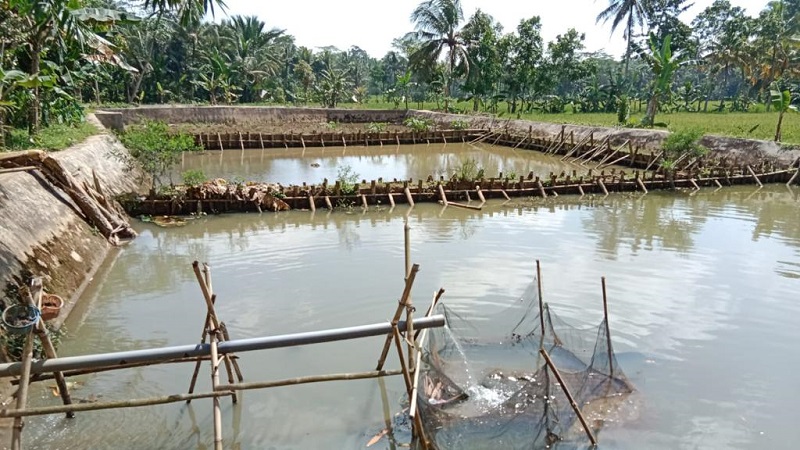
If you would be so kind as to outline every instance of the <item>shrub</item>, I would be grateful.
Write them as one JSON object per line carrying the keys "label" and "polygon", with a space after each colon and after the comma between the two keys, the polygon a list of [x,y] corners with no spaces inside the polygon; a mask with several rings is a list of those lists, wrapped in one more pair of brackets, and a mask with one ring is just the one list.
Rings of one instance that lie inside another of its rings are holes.
{"label": "shrub", "polygon": [[207,179],[203,171],[198,169],[199,170],[189,170],[182,173],[183,183],[187,186],[196,186],[204,183]]}
{"label": "shrub", "polygon": [[372,122],[366,125],[366,131],[370,133],[379,133],[385,131],[387,124],[382,122],[377,123],[373,122]]}
{"label": "shrub", "polygon": [[345,165],[337,167],[337,182],[339,182],[342,194],[347,195],[355,193],[355,185],[358,181],[360,175],[354,171],[350,165]]}
{"label": "shrub", "polygon": [[463,120],[453,120],[450,125],[452,129],[457,130],[462,130],[467,129],[469,125],[467,121]]}
{"label": "shrub", "polygon": [[433,122],[427,119],[415,117],[409,117],[404,121],[404,125],[410,128],[414,131],[418,132],[422,132],[432,130]]}
{"label": "shrub", "polygon": [[162,178],[166,175],[171,177],[171,169],[180,159],[181,153],[185,151],[197,151],[203,149],[194,142],[193,136],[183,133],[171,134],[166,123],[155,121],[147,121],[142,124],[131,128],[120,135],[121,141],[129,151],[133,161],[125,155],[116,155],[127,161],[130,167],[137,162],[145,172],[151,176],[156,187],[163,185]]}

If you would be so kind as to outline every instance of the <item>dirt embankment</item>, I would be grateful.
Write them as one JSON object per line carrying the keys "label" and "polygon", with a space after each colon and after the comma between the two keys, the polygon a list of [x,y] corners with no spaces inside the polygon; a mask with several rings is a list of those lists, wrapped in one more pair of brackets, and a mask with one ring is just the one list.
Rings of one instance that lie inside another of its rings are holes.
{"label": "dirt embankment", "polygon": [[[4,305],[15,301],[19,286],[29,283],[31,277],[42,277],[46,291],[60,295],[66,302],[60,318],[65,317],[72,308],[85,282],[104,258],[110,246],[101,234],[87,223],[79,208],[66,193],[55,187],[37,170],[0,174],[0,281],[2,292],[0,299]],[[106,133],[89,137],[85,142],[51,155],[65,167],[75,179],[93,183],[92,172],[96,173],[106,192],[115,195],[140,189],[140,174],[127,171],[125,166],[115,155],[127,151],[116,138]]]}

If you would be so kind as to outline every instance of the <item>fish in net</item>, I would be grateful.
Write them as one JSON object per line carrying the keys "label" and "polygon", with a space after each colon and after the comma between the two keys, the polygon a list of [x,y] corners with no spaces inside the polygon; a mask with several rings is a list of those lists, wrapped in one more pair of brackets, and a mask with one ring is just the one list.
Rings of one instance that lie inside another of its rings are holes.
{"label": "fish in net", "polygon": [[535,281],[514,304],[495,314],[459,313],[443,304],[437,305],[437,312],[446,316],[447,327],[431,329],[423,353],[423,365],[417,402],[427,437],[435,449],[520,449],[547,448],[557,443],[561,446],[584,445],[588,439],[575,411],[538,350],[546,349],[593,432],[599,431],[603,424],[618,415],[633,387],[616,361],[605,321],[594,327],[583,329],[569,325],[544,304],[541,317]]}

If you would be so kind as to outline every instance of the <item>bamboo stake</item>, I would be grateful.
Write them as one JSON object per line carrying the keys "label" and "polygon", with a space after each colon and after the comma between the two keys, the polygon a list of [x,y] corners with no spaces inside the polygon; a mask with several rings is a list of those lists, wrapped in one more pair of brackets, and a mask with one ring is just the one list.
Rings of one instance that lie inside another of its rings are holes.
{"label": "bamboo stake", "polygon": [[626,154],[621,157],[611,162],[607,163],[604,165],[602,164],[597,167],[598,169],[603,167],[604,166],[606,167],[614,165],[625,159],[630,157],[630,154]]}
{"label": "bamboo stake", "polygon": [[341,138],[343,145],[343,147],[347,147],[346,141],[344,136],[342,133]]}
{"label": "bamboo stake", "polygon": [[259,132],[259,139],[260,145],[262,150],[264,150],[265,146],[264,148],[263,136],[261,132]]}
{"label": "bamboo stake", "polygon": [[410,206],[414,207],[414,201],[411,193],[409,188],[407,187],[403,189],[406,196],[408,202]]}
{"label": "bamboo stake", "polygon": [[539,190],[540,194],[542,198],[546,198],[547,196],[547,195],[544,189],[543,185],[540,180],[537,179],[537,187]]}
{"label": "bamboo stake", "polygon": [[482,203],[485,203],[486,201],[483,193],[480,186],[478,184],[476,187],[476,190],[478,197]]}
{"label": "bamboo stake", "polygon": [[581,147],[586,144],[586,140],[587,141],[592,137],[592,133],[591,133],[585,137],[561,158],[562,161],[565,160],[573,154]]}
{"label": "bamboo stake", "polygon": [[786,185],[789,186],[800,176],[800,169],[797,170],[796,169],[794,174],[787,183]]}
{"label": "bamboo stake", "polygon": [[391,208],[394,208],[395,206],[395,202],[393,194],[389,193],[388,196],[388,198]]}
{"label": "bamboo stake", "polygon": [[[22,372],[20,376],[20,384],[17,397],[16,411],[24,410],[27,404],[27,400],[33,349],[33,335],[29,332],[26,336],[22,356]],[[17,416],[14,421],[12,435],[12,450],[21,450],[21,435],[24,424],[21,416]]]}
{"label": "bamboo stake", "polygon": [[224,151],[224,147],[222,142],[221,137],[219,133],[217,133],[217,137],[219,146],[220,147],[220,151]]}
{"label": "bamboo stake", "polygon": [[412,392],[412,382],[410,373],[407,367],[407,365],[401,342],[402,340],[400,333],[396,326],[392,328],[392,334],[394,343],[397,350],[401,367],[401,370],[406,387],[406,392],[410,399]]}
{"label": "bamboo stake", "polygon": [[17,172],[35,170],[39,168],[35,166],[25,166],[23,167],[12,168],[4,169],[0,169],[0,174],[3,174]]}
{"label": "bamboo stake", "polygon": [[411,263],[410,248],[410,226],[407,220],[404,223],[404,281],[407,281],[412,269]]}
{"label": "bamboo stake", "polygon": [[361,194],[362,205],[364,209],[368,209],[368,205],[367,200],[365,194]]}
{"label": "bamboo stake", "polygon": [[759,187],[763,187],[763,185],[762,183],[750,165],[747,165],[747,168],[752,177],[754,178]]}
{"label": "bamboo stake", "polygon": [[545,334],[544,310],[542,282],[541,276],[541,272],[540,261],[536,260],[537,279],[537,283],[539,302],[539,307],[541,331],[542,336],[546,335]]}
{"label": "bamboo stake", "polygon": [[718,188],[722,188],[723,187],[721,183],[720,183],[718,179],[714,178],[716,179],[713,180],[715,184],[716,184]]}
{"label": "bamboo stake", "polygon": [[581,197],[585,196],[584,189],[583,191],[582,185],[578,184],[577,186]]}
{"label": "bamboo stake", "polygon": [[301,133],[300,138],[300,139],[303,149],[306,150],[306,144],[305,144],[303,135]]}
{"label": "bamboo stake", "polygon": [[510,200],[510,198],[506,191],[502,189],[500,191],[506,199],[506,200]]}
{"label": "bamboo stake", "polygon": [[609,193],[602,179],[603,178],[598,178],[598,183],[600,186],[606,197],[607,195],[608,197]]}
{"label": "bamboo stake", "polygon": [[309,207],[312,212],[314,212],[316,209],[314,198],[312,194],[310,192],[308,195]]}
{"label": "bamboo stake", "polygon": [[331,210],[333,209],[333,207],[330,199],[329,196],[325,196],[324,199],[325,199],[325,203],[328,209]]}
{"label": "bamboo stake", "polygon": [[[433,299],[426,312],[425,317],[429,317],[431,316],[441,297],[445,292],[444,288],[440,288],[434,295]],[[415,333],[414,338],[415,340],[419,338],[419,334],[423,331],[418,329]]]}
{"label": "bamboo stake", "polygon": [[614,370],[613,365],[613,357],[608,316],[608,307],[606,289],[606,284],[605,277],[601,277],[603,300],[604,318],[606,331],[607,343],[607,347],[609,362],[610,375],[613,379],[613,374]]}
{"label": "bamboo stake", "polygon": [[[229,353],[224,355],[224,356],[231,364],[236,372],[238,381],[240,382],[244,380],[244,378],[238,363],[238,358],[233,354]],[[230,341],[230,337],[226,326],[224,322],[220,322],[220,330],[225,341]]]}
{"label": "bamboo stake", "polygon": [[544,358],[548,367],[552,370],[561,388],[579,419],[592,445],[594,446],[598,443],[596,439],[588,425],[579,407],[572,396],[566,384],[562,378],[558,370],[551,359],[548,353],[544,348],[540,348],[540,353]]}
{"label": "bamboo stake", "polygon": [[441,199],[441,200],[446,207],[448,205],[448,201],[443,187],[440,182],[440,184],[438,184],[438,189]]}
{"label": "bamboo stake", "polygon": [[[419,264],[414,264],[411,268],[406,279],[404,291],[402,295],[397,309],[391,322],[394,326],[398,323],[406,304],[406,302],[409,296],[417,273],[419,269]],[[375,370],[382,370],[390,347],[392,336],[388,334],[377,366]]]}
{"label": "bamboo stake", "polygon": [[172,403],[183,402],[187,400],[218,397],[231,395],[230,391],[221,391],[215,392],[188,394],[174,394],[166,396],[101,403],[83,403],[66,406],[62,405],[10,410],[6,409],[0,410],[0,417],[22,417],[55,414],[60,414],[69,410],[79,412],[136,407],[149,406]]}
{"label": "bamboo stake", "polygon": [[637,176],[636,179],[638,185],[645,195],[646,193],[647,195],[648,191],[641,178]]}
{"label": "bamboo stake", "polygon": [[646,167],[645,170],[645,172],[649,170],[658,159],[659,158],[664,154],[664,151],[661,151],[654,157]]}
{"label": "bamboo stake", "polygon": [[700,188],[694,179],[689,179],[690,183],[694,188],[696,190],[700,190]]}

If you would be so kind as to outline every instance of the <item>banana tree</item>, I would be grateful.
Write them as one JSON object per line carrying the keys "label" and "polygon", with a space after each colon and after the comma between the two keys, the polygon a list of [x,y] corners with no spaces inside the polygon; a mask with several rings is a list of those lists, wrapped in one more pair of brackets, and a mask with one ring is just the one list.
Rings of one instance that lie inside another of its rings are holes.
{"label": "banana tree", "polygon": [[654,76],[651,86],[650,93],[650,98],[647,105],[646,114],[642,121],[645,126],[653,126],[655,117],[659,109],[659,103],[661,99],[670,94],[672,81],[675,71],[680,67],[689,61],[682,55],[674,54],[671,49],[671,41],[672,37],[669,33],[665,36],[663,42],[658,43],[656,37],[652,32],[649,39],[649,53],[639,49],[639,54],[642,59],[650,68]]}
{"label": "banana tree", "polygon": [[776,90],[771,90],[771,103],[772,107],[779,112],[778,122],[776,127],[775,142],[781,142],[781,130],[783,118],[785,113],[790,111],[793,112],[799,112],[796,106],[791,104],[792,100],[791,92],[787,89],[782,91]]}

